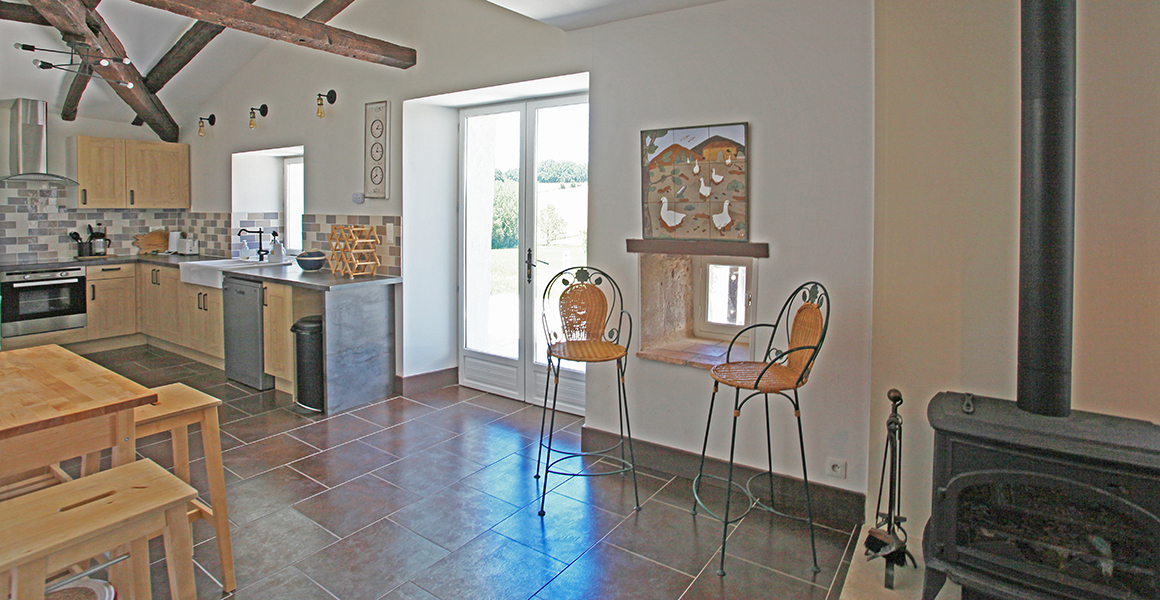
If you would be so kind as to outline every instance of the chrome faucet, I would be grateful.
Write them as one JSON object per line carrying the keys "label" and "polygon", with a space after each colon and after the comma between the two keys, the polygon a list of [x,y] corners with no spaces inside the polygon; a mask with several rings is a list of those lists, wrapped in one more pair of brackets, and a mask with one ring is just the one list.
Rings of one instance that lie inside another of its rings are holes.
{"label": "chrome faucet", "polygon": [[260,227],[256,230],[252,230],[244,228],[239,230],[238,235],[240,237],[246,233],[254,234],[255,232],[259,237],[259,246],[257,252],[259,262],[263,262],[270,251],[263,249],[262,244],[262,237],[264,233],[264,229]]}

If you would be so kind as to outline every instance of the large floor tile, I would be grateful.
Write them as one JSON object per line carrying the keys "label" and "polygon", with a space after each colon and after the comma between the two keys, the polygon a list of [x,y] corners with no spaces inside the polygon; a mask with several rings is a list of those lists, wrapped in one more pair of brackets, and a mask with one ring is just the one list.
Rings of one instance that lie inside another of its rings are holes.
{"label": "large floor tile", "polygon": [[466,400],[467,402],[476,405],[507,415],[531,406],[527,403],[503,397],[488,393],[484,393]]}
{"label": "large floor tile", "polygon": [[[634,492],[634,480],[631,472],[597,476],[575,476],[558,487],[553,487],[554,491],[573,498],[625,516],[633,512],[636,506],[636,498],[642,504],[665,485],[667,481],[638,472],[636,476],[636,488]],[[549,487],[553,486],[552,479],[561,475],[549,475],[548,480]],[[580,463],[576,460],[569,462]]]}
{"label": "large floor tile", "polygon": [[[244,397],[231,401],[231,405],[251,414],[259,414],[279,409],[290,409],[294,407],[293,397],[288,393],[273,389],[252,393]],[[245,387],[235,383],[234,386]]]}
{"label": "large floor tile", "polygon": [[439,600],[438,598],[421,589],[413,583],[407,582],[394,590],[379,600]]}
{"label": "large floor tile", "polygon": [[295,509],[338,536],[346,536],[421,499],[418,495],[368,474],[301,501],[294,505]]}
{"label": "large floor tile", "polygon": [[[164,559],[150,565],[150,584],[153,600],[171,600],[167,568]],[[195,565],[194,576],[196,591],[198,600],[220,600],[222,596],[222,586],[203,569]]]}
{"label": "large floor tile", "polygon": [[325,491],[325,486],[293,469],[283,466],[227,487],[227,497],[230,519],[237,524],[242,525],[287,507],[295,503]]}
{"label": "large floor tile", "polygon": [[290,467],[330,487],[335,486],[368,473],[396,460],[395,456],[372,447],[359,441],[352,441],[292,463]]}
{"label": "large floor tile", "polygon": [[382,427],[349,414],[343,414],[320,421],[310,425],[294,430],[291,435],[296,438],[320,449],[328,449],[382,430]]}
{"label": "large floor tile", "polygon": [[[492,425],[516,432],[530,439],[539,439],[545,409],[530,404],[527,407],[512,413],[502,418],[492,422]],[[554,425],[556,430],[563,429],[581,420],[581,417],[562,412],[556,410]],[[553,416],[549,413],[548,417],[549,423]]]}
{"label": "large floor tile", "polygon": [[720,522],[704,516],[694,516],[686,511],[656,502],[647,502],[642,510],[630,516],[606,538],[605,542],[648,558],[691,576],[696,576],[721,546],[722,528]]}
{"label": "large floor tile", "polygon": [[[513,454],[500,461],[478,471],[462,480],[465,484],[516,505],[523,506],[538,500],[542,489],[540,483],[544,480],[535,478],[537,467],[537,461],[518,454]],[[568,479],[564,477],[554,477],[550,482],[554,487],[562,484]]]}
{"label": "large floor tile", "polygon": [[239,590],[233,595],[234,600],[333,600],[333,596],[314,582],[295,567],[287,567],[244,589]]}
{"label": "large floor tile", "polygon": [[827,528],[815,526],[818,565],[821,569],[820,573],[812,573],[811,547],[808,524],[762,511],[755,510],[740,523],[729,539],[726,548],[728,569],[728,556],[737,556],[750,561],[805,580],[828,586],[833,579],[851,542],[850,533],[840,533]]}
{"label": "large floor tile", "polygon": [[504,414],[464,402],[443,408],[418,418],[418,421],[460,434],[487,424],[504,416]]}
{"label": "large floor tile", "polygon": [[432,407],[437,409],[446,407],[478,396],[485,393],[481,391],[456,385],[430,390],[407,396],[410,399]]}
{"label": "large floor tile", "polygon": [[239,439],[244,442],[249,443],[311,424],[308,420],[285,409],[277,409],[235,421],[221,427],[222,431]]}
{"label": "large floor tile", "polygon": [[562,562],[570,563],[586,552],[623,521],[624,517],[555,493],[550,493],[545,500],[545,516],[539,516],[540,502],[533,502],[492,529],[496,532]]}
{"label": "large floor tile", "polygon": [[482,464],[492,464],[508,456],[521,451],[533,444],[532,440],[516,432],[500,427],[496,427],[489,424],[466,432],[443,442],[437,447]]}
{"label": "large floor tile", "polygon": [[432,448],[399,460],[373,472],[383,479],[422,496],[427,496],[440,490],[481,469],[482,465],[467,459],[436,448]]}
{"label": "large floor tile", "polygon": [[341,600],[376,600],[389,591],[420,574],[448,554],[446,550],[393,522],[384,519],[301,561],[296,566],[312,579]]}
{"label": "large floor tile", "polygon": [[693,581],[693,577],[666,567],[644,558],[606,544],[599,544],[572,564],[536,596],[543,600],[587,600],[597,598],[604,600],[677,600]]}
{"label": "large floor tile", "polygon": [[[291,508],[286,508],[239,527],[232,532],[232,540],[236,580],[239,589],[250,586],[278,571],[312,555],[336,542],[338,538]],[[221,572],[216,542],[211,540],[195,546],[195,558],[210,574]]]}
{"label": "large floor tile", "polygon": [[391,427],[435,411],[436,409],[402,397],[398,397],[348,413],[384,427]]}
{"label": "large floor tile", "polygon": [[415,584],[442,599],[503,600],[531,597],[568,565],[495,533],[486,532],[435,564],[414,580]]}
{"label": "large floor tile", "polygon": [[379,431],[361,439],[362,442],[399,457],[406,457],[417,453],[455,437],[456,433],[416,420],[412,420]]}
{"label": "large floor tile", "polygon": [[281,434],[223,452],[223,462],[225,467],[244,479],[305,457],[318,452],[316,448],[285,434]]}
{"label": "large floor tile", "polygon": [[726,575],[722,577],[716,574],[718,555],[713,558],[711,564],[701,572],[681,600],[733,600],[753,598],[776,598],[780,600],[825,600],[829,592],[828,588],[797,579],[776,571],[741,560],[726,561]]}
{"label": "large floor tile", "polygon": [[411,504],[393,514],[390,519],[449,550],[455,550],[473,538],[503,521],[518,510],[516,506],[461,484],[455,484],[433,495]]}

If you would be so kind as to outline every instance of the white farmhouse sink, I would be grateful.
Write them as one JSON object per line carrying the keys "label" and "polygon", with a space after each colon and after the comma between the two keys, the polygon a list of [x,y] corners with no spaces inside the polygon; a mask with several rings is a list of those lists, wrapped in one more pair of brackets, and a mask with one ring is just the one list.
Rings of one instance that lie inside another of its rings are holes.
{"label": "white farmhouse sink", "polygon": [[208,287],[221,289],[223,287],[224,273],[228,271],[232,271],[271,266],[277,266],[291,264],[290,259],[279,262],[267,261],[260,262],[253,259],[223,259],[217,260],[184,262],[179,264],[180,276],[182,282]]}

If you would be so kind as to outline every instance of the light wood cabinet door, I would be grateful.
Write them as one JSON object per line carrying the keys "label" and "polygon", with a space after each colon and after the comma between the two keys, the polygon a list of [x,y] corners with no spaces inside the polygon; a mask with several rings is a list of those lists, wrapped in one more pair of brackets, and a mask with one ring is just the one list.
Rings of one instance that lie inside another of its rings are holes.
{"label": "light wood cabinet door", "polygon": [[138,279],[139,324],[141,332],[154,337],[177,344],[182,344],[182,335],[181,320],[174,310],[178,305],[179,287],[182,285],[177,268],[155,267],[142,263]]}
{"label": "light wood cabinet door", "polygon": [[203,286],[182,283],[180,288],[178,312],[182,330],[182,345],[206,354],[224,359],[224,334],[222,304],[222,290]]}
{"label": "light wood cabinet door", "polygon": [[128,208],[190,208],[189,168],[189,145],[156,141],[145,141],[125,140],[125,185],[128,195]]}
{"label": "light wood cabinet door", "polygon": [[87,319],[87,329],[88,339],[92,340],[137,333],[136,314],[136,279],[129,273],[116,278],[88,278]]}
{"label": "light wood cabinet door", "polygon": [[290,328],[294,322],[293,290],[290,286],[278,284],[264,284],[263,335],[264,368],[265,372],[276,377],[290,381],[294,381],[294,340]]}
{"label": "light wood cabinet door", "polygon": [[125,140],[84,136],[77,136],[77,176],[79,187],[77,202],[80,208],[124,208],[126,204]]}

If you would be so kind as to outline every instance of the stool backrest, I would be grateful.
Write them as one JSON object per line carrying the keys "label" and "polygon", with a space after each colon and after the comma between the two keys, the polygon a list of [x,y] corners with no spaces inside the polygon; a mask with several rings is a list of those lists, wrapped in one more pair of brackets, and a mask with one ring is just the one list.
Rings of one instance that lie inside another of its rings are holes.
{"label": "stool backrest", "polygon": [[603,330],[608,312],[608,304],[604,293],[596,286],[587,282],[574,282],[561,293],[559,309],[564,337],[569,341],[599,340],[603,335]]}
{"label": "stool backrest", "polygon": [[[790,335],[790,349],[814,346],[818,346],[824,331],[824,321],[821,310],[818,305],[811,302],[804,302],[797,310],[792,325]],[[794,372],[799,374],[800,384],[804,384],[808,379],[810,373],[806,370],[816,355],[816,351],[800,351],[790,353],[787,358],[790,369]]]}
{"label": "stool backrest", "polygon": [[541,307],[544,331],[549,344],[565,341],[591,341],[602,340],[625,346],[631,341],[632,317],[624,310],[621,292],[615,281],[602,270],[588,266],[578,266],[562,270],[549,280],[544,288]]}

